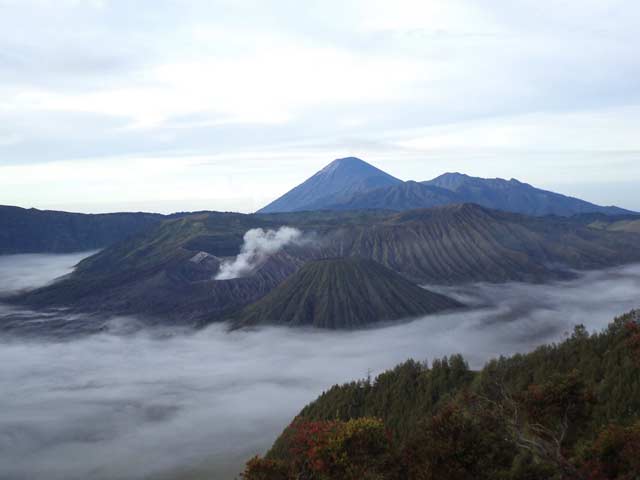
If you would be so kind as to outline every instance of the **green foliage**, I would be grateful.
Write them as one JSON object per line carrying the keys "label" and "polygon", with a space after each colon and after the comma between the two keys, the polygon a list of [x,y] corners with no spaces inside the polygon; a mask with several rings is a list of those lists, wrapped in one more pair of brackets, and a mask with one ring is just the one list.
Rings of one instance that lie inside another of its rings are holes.
{"label": "green foliage", "polygon": [[[302,410],[298,418],[308,420],[348,420],[354,418],[369,417],[382,418],[396,441],[400,439],[431,412],[452,397],[456,391],[469,386],[476,375],[469,370],[468,365],[460,355],[456,355],[435,361],[431,368],[414,360],[410,360],[378,376],[374,383],[367,380],[354,382],[341,386],[335,386]],[[276,441],[270,455],[277,456],[287,452],[286,435]]]}
{"label": "green foliage", "polygon": [[445,478],[452,480],[463,480],[471,478],[478,480],[506,478],[505,472],[510,468],[516,448],[506,440],[507,434],[501,420],[489,409],[470,405],[467,398],[462,401],[449,403],[436,414],[426,419],[420,424],[407,443],[404,459],[408,478],[419,480],[435,480]]}
{"label": "green foliage", "polygon": [[554,373],[545,383],[530,385],[519,397],[519,403],[523,408],[527,423],[535,425],[547,435],[562,436],[564,441],[568,428],[574,425],[583,423],[587,418],[587,409],[591,401],[591,395],[586,391],[585,386],[579,377],[579,373],[575,370],[566,375]]}
{"label": "green foliage", "polygon": [[545,345],[526,355],[516,355],[510,358],[502,358],[489,362],[479,374],[476,387],[483,392],[488,392],[495,396],[495,385],[501,383],[513,392],[523,392],[531,385],[543,385],[554,375],[566,375],[576,372],[578,378],[593,397],[587,428],[594,433],[611,421],[617,419],[628,419],[640,413],[640,370],[635,360],[631,343],[636,323],[636,313],[630,313],[615,320],[602,332],[588,336],[579,326],[572,336],[559,345]]}
{"label": "green foliage", "polygon": [[629,337],[627,341],[627,345],[632,352],[635,361],[638,366],[640,366],[640,325],[636,321],[625,324],[629,334]]}
{"label": "green foliage", "polygon": [[595,480],[605,479],[636,480],[640,477],[640,422],[636,422],[634,425],[626,427],[618,425],[609,425],[602,430],[593,444],[587,451],[585,455],[583,469],[588,477]]}
{"label": "green foliage", "polygon": [[[326,465],[340,465],[341,470],[328,470],[327,476],[312,476],[298,478],[342,479],[349,466],[375,465],[374,471],[384,475],[365,478],[424,480],[437,479],[556,480],[636,480],[640,471],[640,369],[637,362],[640,329],[637,314],[633,312],[617,319],[604,332],[589,335],[583,327],[577,327],[572,336],[560,344],[544,346],[528,354],[492,360],[480,372],[472,372],[459,354],[434,361],[431,366],[410,360],[380,375],[373,381],[363,380],[332,388],[306,407],[275,443],[266,458],[291,465],[292,446],[301,444],[296,432],[321,425],[329,430],[318,437],[332,440],[319,440],[314,451]],[[368,453],[382,447],[374,442],[345,456],[335,453],[346,451],[337,432],[358,418],[368,422],[377,417],[376,432],[388,428],[394,446],[366,459]],[[380,470],[379,458],[398,465],[396,470]]]}
{"label": "green foliage", "polygon": [[290,430],[289,449],[286,456],[288,460],[261,459],[257,457],[249,461],[242,476],[243,480],[273,480],[298,479],[329,480],[333,479],[350,480],[377,480],[398,478],[397,456],[393,448],[388,434],[382,422],[372,418],[361,418],[345,422],[335,421],[299,422],[292,425]]}
{"label": "green foliage", "polygon": [[264,459],[257,456],[247,462],[244,472],[240,475],[243,480],[288,480],[289,476],[288,473],[289,469],[285,461]]}

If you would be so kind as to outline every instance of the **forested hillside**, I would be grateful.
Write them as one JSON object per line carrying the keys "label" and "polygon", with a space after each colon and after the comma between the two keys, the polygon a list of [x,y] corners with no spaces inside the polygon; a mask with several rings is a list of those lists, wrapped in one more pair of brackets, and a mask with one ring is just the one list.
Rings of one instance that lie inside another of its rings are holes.
{"label": "forested hillside", "polygon": [[264,459],[254,458],[248,463],[243,476],[246,480],[327,479],[446,479],[450,480],[479,479],[585,479],[594,480],[615,479],[634,480],[640,477],[640,326],[638,312],[633,312],[615,320],[604,332],[590,335],[580,325],[563,343],[541,347],[528,354],[492,360],[479,372],[471,371],[460,354],[434,361],[431,365],[409,361],[376,377],[333,387],[304,409],[285,431]]}

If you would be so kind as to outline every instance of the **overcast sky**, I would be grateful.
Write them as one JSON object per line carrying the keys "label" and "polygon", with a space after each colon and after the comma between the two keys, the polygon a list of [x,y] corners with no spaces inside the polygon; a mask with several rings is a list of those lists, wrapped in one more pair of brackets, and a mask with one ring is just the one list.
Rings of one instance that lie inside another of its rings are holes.
{"label": "overcast sky", "polygon": [[640,209],[640,28],[640,4],[634,0],[308,0],[304,1],[228,0],[0,0],[0,204],[97,212],[120,210],[171,211],[205,209],[253,211],[303,180],[334,158],[355,154],[402,179],[426,180],[446,171],[459,171],[478,176],[514,178],[600,203]]}

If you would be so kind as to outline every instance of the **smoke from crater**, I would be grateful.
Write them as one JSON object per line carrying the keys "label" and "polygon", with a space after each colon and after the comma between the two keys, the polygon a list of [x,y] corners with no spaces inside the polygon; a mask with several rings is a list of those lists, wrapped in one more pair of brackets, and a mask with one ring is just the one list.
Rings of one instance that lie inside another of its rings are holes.
{"label": "smoke from crater", "polygon": [[227,280],[241,277],[249,275],[258,267],[265,262],[268,257],[275,254],[287,245],[300,243],[302,239],[302,232],[295,228],[284,226],[276,230],[264,230],[261,228],[252,229],[247,231],[244,236],[244,242],[242,246],[240,254],[232,261],[222,263],[219,271],[215,278],[217,280]]}

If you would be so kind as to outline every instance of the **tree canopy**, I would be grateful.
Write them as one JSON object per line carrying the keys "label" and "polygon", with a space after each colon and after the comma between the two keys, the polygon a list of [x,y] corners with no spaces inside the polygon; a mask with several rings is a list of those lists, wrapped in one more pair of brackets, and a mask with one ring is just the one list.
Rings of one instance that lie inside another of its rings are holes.
{"label": "tree canopy", "polygon": [[635,480],[640,478],[640,333],[639,314],[633,312],[615,320],[602,332],[590,334],[580,325],[564,342],[541,347],[530,353],[498,358],[489,362],[479,371],[471,371],[461,354],[434,360],[431,365],[410,360],[376,377],[334,386],[305,408],[277,440],[265,458],[252,458],[242,475],[245,480],[333,479],[426,480],[445,478],[451,480],[480,479]]}

